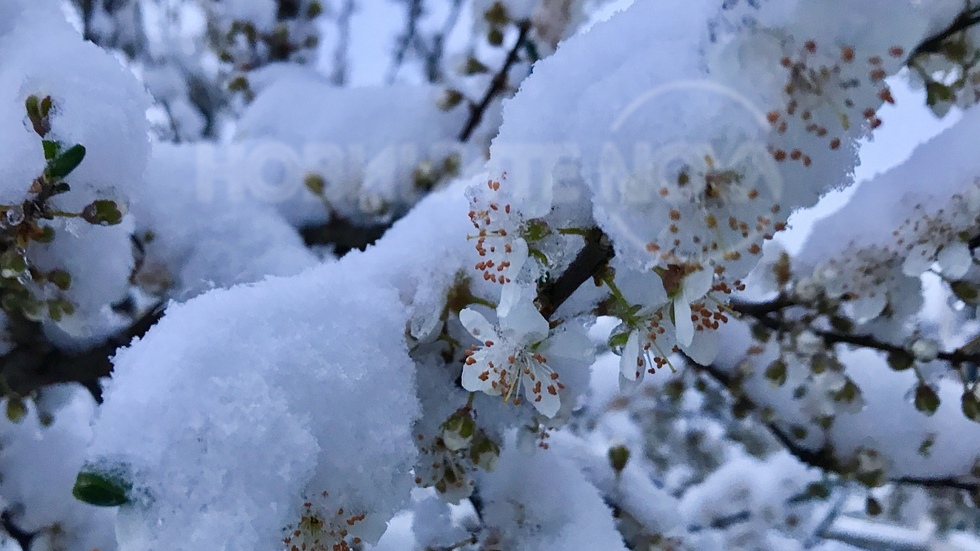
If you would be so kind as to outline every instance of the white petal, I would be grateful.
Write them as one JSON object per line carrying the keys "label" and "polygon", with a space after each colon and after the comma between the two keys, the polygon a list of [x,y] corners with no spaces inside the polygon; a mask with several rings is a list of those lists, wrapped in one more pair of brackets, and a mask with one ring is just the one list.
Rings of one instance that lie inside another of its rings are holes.
{"label": "white petal", "polygon": [[521,297],[515,301],[511,300],[507,302],[507,308],[499,310],[501,332],[515,343],[532,344],[542,341],[549,335],[549,323],[542,315],[529,297]]}
{"label": "white petal", "polygon": [[594,345],[580,325],[573,322],[566,322],[549,337],[539,349],[539,352],[547,358],[557,357],[583,363],[590,364],[594,361],[595,349]]}
{"label": "white petal", "polygon": [[496,340],[497,336],[496,332],[493,327],[483,315],[476,311],[469,308],[465,308],[458,313],[460,321],[464,327],[473,337],[482,342],[489,340]]}
{"label": "white petal", "polygon": [[883,289],[873,294],[867,294],[859,296],[854,300],[848,303],[855,320],[859,323],[864,323],[878,316],[884,309],[887,304],[887,300]]}
{"label": "white petal", "polygon": [[[543,387],[541,394],[534,394],[532,390],[535,383],[530,377],[525,375],[524,384],[526,398],[531,402],[537,411],[549,418],[553,418],[560,408],[560,399],[557,393],[557,383],[547,378],[542,378],[540,375],[546,375],[540,372],[538,377],[541,381]],[[554,389],[554,394],[549,389],[549,388]]]}
{"label": "white petal", "polygon": [[719,350],[719,340],[717,332],[713,330],[697,332],[691,344],[686,346],[682,346],[683,351],[694,361],[699,364],[706,366],[711,364],[717,357]]}
{"label": "white petal", "polygon": [[683,290],[682,295],[683,299],[687,302],[694,302],[701,298],[709,292],[713,284],[713,273],[709,270],[700,270],[692,273],[685,276],[682,283]]}
{"label": "white petal", "polygon": [[933,256],[935,252],[935,247],[927,244],[920,244],[915,246],[909,251],[903,263],[902,270],[904,274],[910,277],[917,277],[929,269],[933,261]]}
{"label": "white petal", "polygon": [[[483,392],[489,395],[498,395],[502,392],[500,388],[494,388],[492,382],[498,379],[498,372],[495,370],[491,370],[488,366],[486,350],[479,350],[472,356],[477,362],[470,364],[464,364],[461,381],[463,388],[471,392]],[[486,380],[480,379],[484,372],[488,374]]]}
{"label": "white petal", "polygon": [[969,269],[972,265],[972,256],[968,246],[961,241],[955,241],[945,245],[938,255],[937,260],[945,276],[957,279],[961,278]]}
{"label": "white petal", "polygon": [[620,366],[621,378],[629,382],[639,381],[642,377],[647,367],[637,368],[637,360],[640,351],[638,331],[634,331],[629,334],[627,342],[622,351],[620,362]]}
{"label": "white petal", "polygon": [[506,258],[510,263],[509,267],[502,272],[506,279],[514,280],[520,272],[528,258],[529,252],[527,242],[522,238],[516,238],[511,243],[511,251]]}
{"label": "white petal", "polygon": [[694,332],[694,325],[691,316],[691,311],[690,304],[682,298],[673,302],[674,307],[676,335],[676,339],[679,345],[683,347],[689,346],[693,340]]}

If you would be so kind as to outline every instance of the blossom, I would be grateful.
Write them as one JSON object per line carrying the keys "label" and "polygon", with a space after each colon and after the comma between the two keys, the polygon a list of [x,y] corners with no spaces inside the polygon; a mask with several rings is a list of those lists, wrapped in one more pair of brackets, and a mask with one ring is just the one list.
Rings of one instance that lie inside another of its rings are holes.
{"label": "blossom", "polygon": [[550,326],[530,299],[521,296],[519,286],[505,286],[498,313],[499,323],[493,326],[481,313],[469,308],[463,309],[459,315],[460,321],[470,334],[483,344],[468,349],[462,376],[462,387],[472,392],[483,392],[489,395],[503,395],[505,402],[513,397],[515,405],[520,403],[520,393],[523,386],[524,395],[540,413],[550,418],[555,416],[560,407],[559,391],[565,388],[558,375],[549,365],[551,350],[562,355],[575,354],[583,347],[563,337],[568,333],[562,331],[549,340]]}
{"label": "blossom", "polygon": [[521,215],[512,207],[509,198],[500,191],[501,185],[499,181],[487,180],[486,186],[473,186],[466,191],[470,201],[469,218],[478,230],[476,248],[480,258],[474,267],[483,273],[483,279],[504,285],[512,282],[524,265],[529,251],[527,243],[521,236]]}

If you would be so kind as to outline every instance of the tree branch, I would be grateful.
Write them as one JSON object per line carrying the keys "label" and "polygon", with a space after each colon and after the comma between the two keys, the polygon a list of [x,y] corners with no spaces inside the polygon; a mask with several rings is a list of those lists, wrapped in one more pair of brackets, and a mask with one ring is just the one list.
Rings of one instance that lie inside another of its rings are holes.
{"label": "tree branch", "polygon": [[519,59],[519,52],[527,39],[531,26],[530,22],[524,21],[518,24],[519,33],[516,41],[508,53],[502,66],[492,78],[491,82],[482,99],[476,104],[470,105],[470,115],[464,127],[458,136],[459,141],[467,142],[482,120],[486,111],[495,97],[504,90],[508,82],[508,72]]}
{"label": "tree branch", "polygon": [[944,42],[956,34],[967,30],[980,22],[980,8],[968,8],[961,13],[947,28],[927,39],[916,47],[911,54],[909,60],[928,53],[939,53]]}
{"label": "tree branch", "polygon": [[[764,425],[776,439],[784,446],[786,450],[803,463],[820,469],[826,472],[831,472],[846,475],[846,471],[834,452],[833,447],[828,443],[818,449],[807,448],[801,445],[775,422],[763,422]],[[973,493],[980,491],[980,482],[951,477],[934,478],[924,477],[895,477],[888,481],[893,483],[919,486],[932,489],[950,489],[963,490]],[[713,380],[731,391],[734,386],[734,379],[715,365],[703,366],[685,356],[687,364],[706,374]],[[761,409],[756,403],[744,394],[739,394],[742,400],[748,402],[753,410]]]}

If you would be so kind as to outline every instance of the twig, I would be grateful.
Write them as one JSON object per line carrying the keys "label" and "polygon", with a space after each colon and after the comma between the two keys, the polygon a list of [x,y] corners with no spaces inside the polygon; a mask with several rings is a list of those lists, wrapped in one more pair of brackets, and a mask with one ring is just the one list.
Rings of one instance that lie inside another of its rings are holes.
{"label": "twig", "polygon": [[355,0],[344,0],[343,6],[337,18],[338,35],[337,42],[333,55],[334,66],[332,70],[330,79],[332,83],[337,86],[342,86],[346,83],[348,75],[348,61],[350,34],[351,21],[355,8]]}
{"label": "twig", "polygon": [[492,78],[490,84],[483,97],[479,102],[470,106],[470,115],[464,127],[458,136],[459,141],[467,142],[482,120],[486,111],[493,100],[507,85],[509,71],[519,59],[519,53],[527,39],[531,26],[529,22],[525,21],[518,24],[519,31],[517,39],[508,53],[502,66]]}
{"label": "twig", "polygon": [[[817,449],[812,449],[802,446],[774,422],[765,422],[764,425],[776,439],[784,446],[787,451],[803,463],[820,469],[826,472],[831,472],[846,475],[844,467],[837,458],[832,446],[828,443]],[[964,490],[972,493],[980,490],[980,482],[973,482],[951,477],[934,478],[926,477],[896,477],[888,480],[893,483],[912,485],[934,489],[949,489]],[[733,378],[715,365],[703,366],[686,357],[688,365],[706,374],[716,382],[731,390],[733,383]],[[742,394],[740,398],[751,404],[752,409],[759,409],[757,403]]]}
{"label": "twig", "polygon": [[947,28],[929,38],[920,44],[914,49],[909,58],[911,60],[921,55],[928,53],[938,53],[946,40],[958,33],[962,32],[979,23],[980,23],[980,8],[968,8],[961,13]]}

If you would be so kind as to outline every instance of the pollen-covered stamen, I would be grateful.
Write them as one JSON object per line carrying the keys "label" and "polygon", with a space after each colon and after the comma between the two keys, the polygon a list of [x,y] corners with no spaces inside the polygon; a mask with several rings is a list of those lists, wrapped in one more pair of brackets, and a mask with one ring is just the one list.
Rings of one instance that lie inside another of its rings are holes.
{"label": "pollen-covered stamen", "polygon": [[510,283],[527,258],[527,245],[520,236],[522,220],[501,190],[500,181],[489,180],[485,189],[481,188],[468,190],[470,205],[469,218],[477,230],[477,235],[470,237],[476,240],[476,249],[481,259],[473,266],[482,273],[484,280],[502,284]]}

